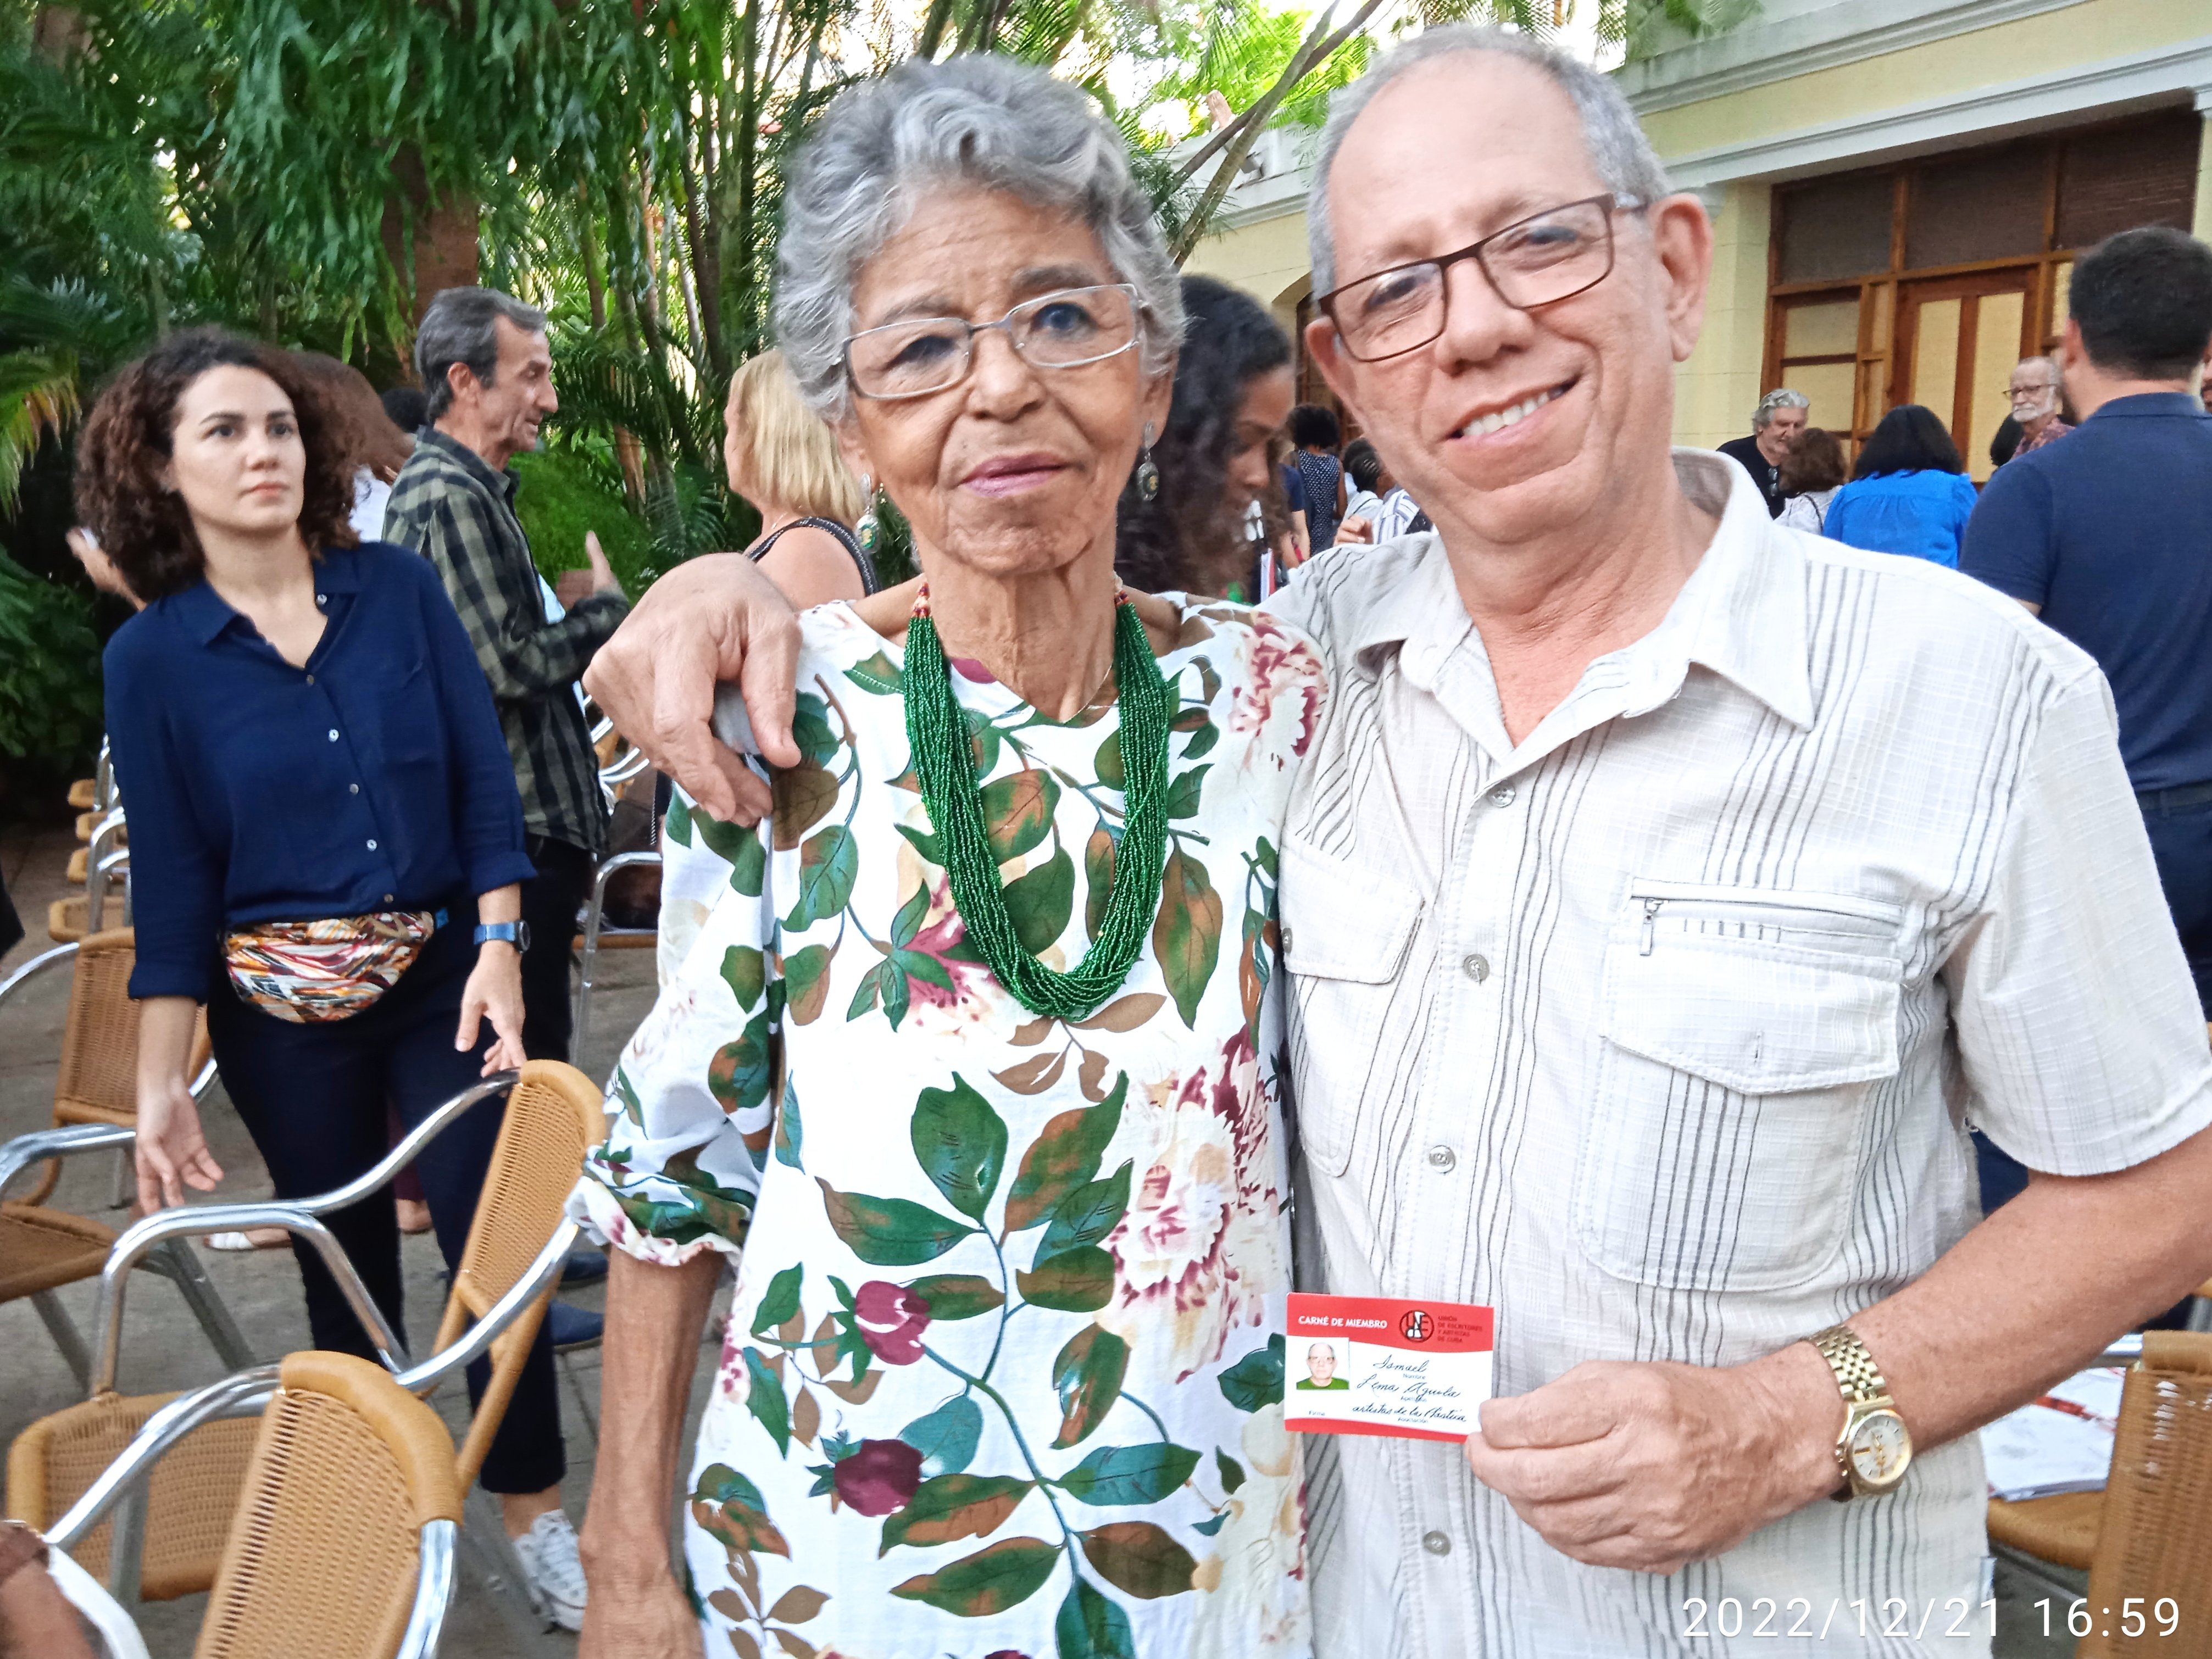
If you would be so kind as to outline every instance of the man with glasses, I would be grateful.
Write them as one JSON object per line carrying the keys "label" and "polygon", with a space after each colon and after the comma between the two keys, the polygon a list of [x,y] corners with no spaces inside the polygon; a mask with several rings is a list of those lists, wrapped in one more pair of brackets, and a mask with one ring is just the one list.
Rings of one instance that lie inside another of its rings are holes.
{"label": "man with glasses", "polygon": [[1717,452],[1738,462],[1760,488],[1771,517],[1779,518],[1786,503],[1778,470],[1798,434],[1806,428],[1809,416],[1809,401],[1801,392],[1779,387],[1765,394],[1753,414],[1751,434],[1721,445]]}
{"label": "man with glasses", "polygon": [[[1818,1637],[1824,1654],[1892,1651],[1934,1630],[1948,1652],[1988,1653],[1984,1478],[1972,1431],[2093,1358],[2122,1329],[2212,1271],[2192,1194],[2212,1178],[2212,1058],[2120,763],[2102,684],[2088,658],[1956,573],[1778,530],[1753,482],[1709,452],[1670,450],[1674,371],[1697,341],[1712,247],[1702,207],[1673,192],[1613,82],[1522,34],[1448,27],[1401,45],[1334,101],[1308,208],[1318,305],[1308,349],[1437,530],[1316,561],[1269,605],[1315,635],[1332,680],[1279,848],[1279,902],[1299,1158],[1299,1274],[1312,1290],[1493,1306],[1497,1391],[1466,1445],[1365,1437],[1306,1441],[1306,1508],[1319,1656],[1702,1654],[1719,1631]],[[743,673],[757,732],[789,729],[786,634],[743,573],[685,569],[665,578],[592,678],[677,768],[737,805],[704,742],[711,679]],[[1966,1129],[1971,1121],[2045,1175],[1979,1225]]]}
{"label": "man with glasses", "polygon": [[2011,421],[2018,427],[2019,438],[2006,461],[2035,452],[2075,428],[2060,416],[2061,385],[2058,364],[2050,356],[2037,356],[2022,359],[2012,372],[2008,390]]}

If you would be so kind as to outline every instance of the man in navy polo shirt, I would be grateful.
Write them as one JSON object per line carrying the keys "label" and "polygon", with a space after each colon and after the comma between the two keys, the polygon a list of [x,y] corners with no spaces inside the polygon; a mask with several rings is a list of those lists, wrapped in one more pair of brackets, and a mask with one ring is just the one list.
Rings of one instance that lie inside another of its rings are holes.
{"label": "man in navy polo shirt", "polygon": [[[2096,659],[2112,688],[2124,763],[2139,799],[2165,895],[2209,1018],[2212,1019],[2212,419],[2196,395],[2196,380],[2212,336],[2212,249],[2175,229],[2148,227],[2115,234],[2077,263],[2069,290],[2063,379],[2082,423],[2063,441],[2014,458],[1992,477],[1966,526],[1959,568],[2014,598]],[[2020,1191],[2027,1173],[1979,1136],[1984,1207],[1992,1208]]]}

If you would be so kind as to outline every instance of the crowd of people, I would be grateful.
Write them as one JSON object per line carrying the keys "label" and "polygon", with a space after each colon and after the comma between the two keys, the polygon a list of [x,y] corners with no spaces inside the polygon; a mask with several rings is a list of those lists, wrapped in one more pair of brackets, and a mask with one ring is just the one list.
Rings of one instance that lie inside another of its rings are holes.
{"label": "crowd of people", "polygon": [[[1973,1435],[2212,1274],[2191,1202],[2212,1171],[2212,681],[2197,643],[2212,605],[2212,419],[2193,393],[2212,336],[2212,251],[2174,231],[2125,232],[2078,261],[2062,349],[2014,370],[2006,454],[1980,492],[1939,416],[1905,404],[1855,435],[1777,387],[1720,454],[1673,447],[1672,371],[1694,345],[1713,244],[1608,79],[1523,34],[1447,27],[1395,46],[1333,100],[1310,199],[1316,313],[1303,342],[1333,401],[1297,403],[1291,340],[1256,301],[1174,267],[1118,133],[1076,88],[1006,58],[918,62],[839,93],[802,147],[782,204],[772,351],[732,379],[725,461],[761,532],[626,598],[599,547],[553,592],[515,513],[514,459],[558,408],[544,314],[486,289],[441,295],[417,334],[418,408],[340,366],[204,330],[168,339],[102,394],[80,445],[81,558],[143,607],[107,647],[107,724],[133,836],[141,1201],[149,1211],[220,1182],[184,1074],[196,1007],[280,1199],[337,1187],[477,1076],[569,1050],[569,940],[610,829],[581,687],[667,774],[657,1004],[625,1048],[570,1212],[611,1251],[598,1469],[580,1539],[568,1522],[549,1323],[483,1468],[527,1574],[588,1659],[763,1650],[791,1607],[818,1652],[1575,1655],[1677,1650],[1688,1600],[1981,1601],[1984,1492]],[[1496,1309],[1495,1393],[1467,1442],[1285,1431],[1282,1298],[1293,1287]],[[465,1239],[501,1107],[488,1099],[417,1160],[421,1199],[449,1265]],[[388,1191],[331,1224],[396,1328],[398,1218]],[[717,1283],[736,1273],[719,1381],[688,1443],[685,1391]],[[299,1253],[314,1341],[369,1351],[333,1280]],[[885,502],[909,526],[919,575],[882,586],[872,529]]]}

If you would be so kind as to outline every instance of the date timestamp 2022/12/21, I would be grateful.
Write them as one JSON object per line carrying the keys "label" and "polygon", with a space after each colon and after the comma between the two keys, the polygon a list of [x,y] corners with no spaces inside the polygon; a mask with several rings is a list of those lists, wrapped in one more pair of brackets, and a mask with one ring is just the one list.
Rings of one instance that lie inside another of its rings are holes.
{"label": "date timestamp 2022/12/21", "polygon": [[[1832,1601],[1821,1617],[1811,1599],[1685,1599],[1681,1638],[1690,1641],[1742,1637],[1824,1640],[1832,1634],[1919,1638],[1996,1634],[1996,1604],[1993,1599],[1975,1603],[1962,1596],[1927,1602],[1917,1610],[1905,1599]],[[2172,1637],[2179,1628],[2179,1607],[2173,1598],[2126,1597],[2117,1608],[2093,1608],[2086,1598],[2075,1598],[2061,1609],[2048,1597],[2033,1603],[2045,1636],[2057,1634],[2058,1625],[2075,1636]]]}

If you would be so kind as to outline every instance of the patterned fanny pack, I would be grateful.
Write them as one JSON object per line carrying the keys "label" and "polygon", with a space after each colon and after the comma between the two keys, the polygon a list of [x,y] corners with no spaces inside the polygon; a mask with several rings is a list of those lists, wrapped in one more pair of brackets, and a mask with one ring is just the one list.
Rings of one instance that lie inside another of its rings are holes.
{"label": "patterned fanny pack", "polygon": [[299,1024],[337,1021],[367,1010],[403,976],[447,914],[441,911],[380,913],[306,921],[273,921],[233,931],[223,936],[224,953],[229,980],[240,999],[280,1019]]}

